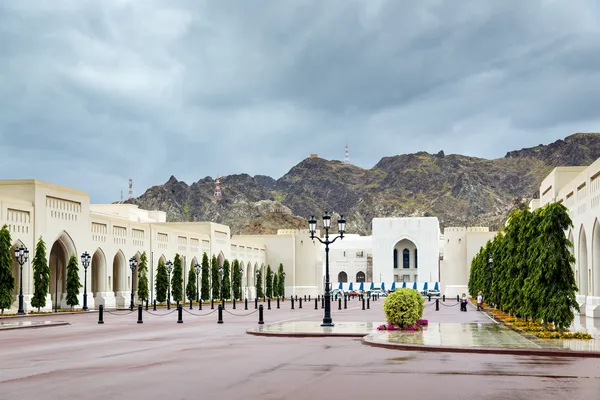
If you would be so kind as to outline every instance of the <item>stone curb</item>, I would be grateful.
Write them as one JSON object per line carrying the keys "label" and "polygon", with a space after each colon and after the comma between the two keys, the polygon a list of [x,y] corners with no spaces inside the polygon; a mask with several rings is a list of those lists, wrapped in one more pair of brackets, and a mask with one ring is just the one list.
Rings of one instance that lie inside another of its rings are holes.
{"label": "stone curb", "polygon": [[51,317],[55,315],[68,315],[79,314],[83,315],[93,313],[98,311],[96,310],[88,310],[90,311],[68,312],[49,313],[39,314],[34,314],[18,315],[4,316],[0,316],[0,320],[7,319],[18,319],[30,317],[47,317],[45,318]]}
{"label": "stone curb", "polygon": [[44,328],[69,325],[71,324],[67,322],[56,322],[56,323],[40,325],[22,326],[20,326],[0,327],[0,332],[3,331],[9,330],[24,329],[31,329]]}
{"label": "stone curb", "polygon": [[336,337],[362,338],[366,337],[364,333],[320,333],[314,332],[310,333],[306,332],[290,333],[268,332],[264,332],[249,330],[245,332],[250,335],[272,337],[285,337],[308,338]]}
{"label": "stone curb", "polygon": [[428,346],[424,345],[402,344],[380,343],[369,340],[363,336],[362,343],[369,346],[398,350],[409,351],[438,352],[457,353],[486,354],[513,355],[528,356],[566,357],[581,358],[600,358],[600,352],[589,352],[555,349],[530,349],[508,348],[459,347]]}

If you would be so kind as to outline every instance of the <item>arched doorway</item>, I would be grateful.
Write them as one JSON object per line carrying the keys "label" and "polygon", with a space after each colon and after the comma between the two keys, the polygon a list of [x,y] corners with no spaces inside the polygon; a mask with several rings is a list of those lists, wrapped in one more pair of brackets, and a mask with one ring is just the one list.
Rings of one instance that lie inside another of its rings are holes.
{"label": "arched doorway", "polygon": [[361,282],[365,282],[366,277],[364,272],[360,271],[356,274],[356,282],[361,283]]}
{"label": "arched doorway", "polygon": [[93,301],[90,305],[90,297],[88,294],[88,307],[96,307],[101,304],[107,306],[105,297],[107,293],[107,281],[106,258],[102,248],[97,248],[93,255],[90,266],[91,271],[89,276],[90,278],[88,287],[91,292]]}
{"label": "arched doorway", "polygon": [[580,231],[578,245],[578,259],[577,261],[580,280],[579,291],[581,295],[587,296],[589,292],[589,287],[588,274],[589,276],[587,257],[587,242],[585,230],[582,224]]}
{"label": "arched doorway", "polygon": [[600,222],[596,219],[594,226],[593,232],[592,245],[592,271],[593,283],[592,287],[593,289],[592,296],[600,296]]}
{"label": "arched doorway", "polygon": [[128,264],[122,251],[119,250],[115,255],[113,259],[112,278],[112,282],[109,278],[109,283],[112,283],[112,292],[114,292],[116,307],[119,308],[125,308],[127,304],[128,291],[130,290],[130,279],[127,272]]}
{"label": "arched doorway", "polygon": [[66,268],[69,258],[73,255],[78,255],[73,241],[67,232],[63,231],[53,243],[50,249],[50,254],[48,258],[50,269],[49,291],[51,298],[53,309],[58,310],[62,307],[67,307],[66,302]]}
{"label": "arched doorway", "polygon": [[418,252],[416,244],[410,239],[405,238],[400,240],[394,245],[393,252],[393,261],[394,281],[398,282],[405,276],[412,276],[417,274],[418,263]]}
{"label": "arched doorway", "polygon": [[346,272],[342,271],[338,273],[338,283],[346,283],[348,279],[347,274]]}

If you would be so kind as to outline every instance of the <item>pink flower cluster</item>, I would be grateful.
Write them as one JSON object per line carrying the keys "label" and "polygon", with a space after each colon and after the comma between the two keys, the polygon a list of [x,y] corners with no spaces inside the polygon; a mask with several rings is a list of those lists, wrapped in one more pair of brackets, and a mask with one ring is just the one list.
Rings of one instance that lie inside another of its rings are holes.
{"label": "pink flower cluster", "polygon": [[381,325],[377,327],[377,330],[403,331],[407,331],[411,332],[418,331],[422,330],[422,327],[428,325],[428,320],[427,320],[419,319],[421,320],[417,320],[416,324],[402,328],[398,326],[390,324],[385,325],[385,324]]}

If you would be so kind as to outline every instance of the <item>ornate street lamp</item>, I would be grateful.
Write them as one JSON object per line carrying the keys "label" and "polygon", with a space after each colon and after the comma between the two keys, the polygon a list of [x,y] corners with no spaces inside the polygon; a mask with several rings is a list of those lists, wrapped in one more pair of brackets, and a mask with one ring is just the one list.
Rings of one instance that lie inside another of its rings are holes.
{"label": "ornate street lamp", "polygon": [[196,284],[197,294],[197,302],[200,302],[199,282],[199,278],[201,269],[201,265],[198,263],[193,267],[195,268],[195,272],[197,277],[196,281],[197,285]]}
{"label": "ornate street lamp", "polygon": [[86,250],[81,256],[81,262],[84,269],[84,284],[83,305],[83,309],[84,311],[88,311],[87,300],[87,270],[90,264],[91,257],[90,256],[88,252]]}
{"label": "ornate street lamp", "polygon": [[315,237],[316,227],[317,221],[313,215],[309,220],[309,231],[311,235],[311,239],[316,239],[320,242],[325,245],[326,259],[325,288],[324,311],[324,316],[322,326],[334,326],[331,316],[331,306],[329,282],[330,282],[329,271],[329,245],[335,242],[338,238],[343,239],[344,235],[346,222],[342,214],[338,220],[338,226],[339,236],[337,236],[332,240],[329,239],[329,231],[331,223],[331,217],[326,211],[323,217],[323,225],[325,232],[325,240],[320,239],[319,237]]}
{"label": "ornate street lamp", "polygon": [[134,275],[138,262],[136,258],[132,257],[129,261],[130,268],[132,273],[132,281],[131,294],[130,307],[130,311],[133,311],[134,305],[134,287],[135,289]]}
{"label": "ornate street lamp", "polygon": [[24,309],[23,292],[23,266],[28,260],[28,256],[29,252],[27,248],[23,245],[15,249],[15,257],[20,266],[20,283],[19,300],[18,315],[25,315]]}
{"label": "ornate street lamp", "polygon": [[222,303],[223,301],[223,267],[222,265],[218,268],[220,279],[220,297]]}
{"label": "ornate street lamp", "polygon": [[169,261],[165,264],[167,265],[168,277],[168,298],[167,309],[170,310],[171,292],[171,275],[173,268],[173,263],[170,261]]}

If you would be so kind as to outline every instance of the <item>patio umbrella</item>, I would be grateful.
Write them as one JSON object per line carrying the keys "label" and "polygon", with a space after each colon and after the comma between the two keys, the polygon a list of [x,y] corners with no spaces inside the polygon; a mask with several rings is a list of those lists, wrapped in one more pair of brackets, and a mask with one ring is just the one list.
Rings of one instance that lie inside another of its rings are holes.
{"label": "patio umbrella", "polygon": [[374,284],[372,281],[370,288],[370,290],[373,290],[374,288]]}
{"label": "patio umbrella", "polygon": [[434,290],[438,291],[439,290],[439,286],[437,281],[436,283],[435,281]]}
{"label": "patio umbrella", "polygon": [[391,287],[391,291],[395,291],[396,287],[395,283],[397,282],[393,282]]}
{"label": "patio umbrella", "polygon": [[417,284],[418,283],[414,282],[413,287],[414,290],[417,290]]}
{"label": "patio umbrella", "polygon": [[385,286],[383,281],[381,284],[381,290],[385,292]]}
{"label": "patio umbrella", "polygon": [[406,287],[406,282],[403,282],[402,288],[406,288],[407,286]]}
{"label": "patio umbrella", "polygon": [[359,289],[360,291],[364,291],[364,282],[360,282],[360,286]]}
{"label": "patio umbrella", "polygon": [[351,281],[348,288],[348,291],[352,291],[353,289],[353,284]]}
{"label": "patio umbrella", "polygon": [[343,283],[341,282],[340,281],[338,289],[341,290],[343,289]]}
{"label": "patio umbrella", "polygon": [[426,282],[425,281],[423,289],[424,291],[428,290],[428,283]]}

